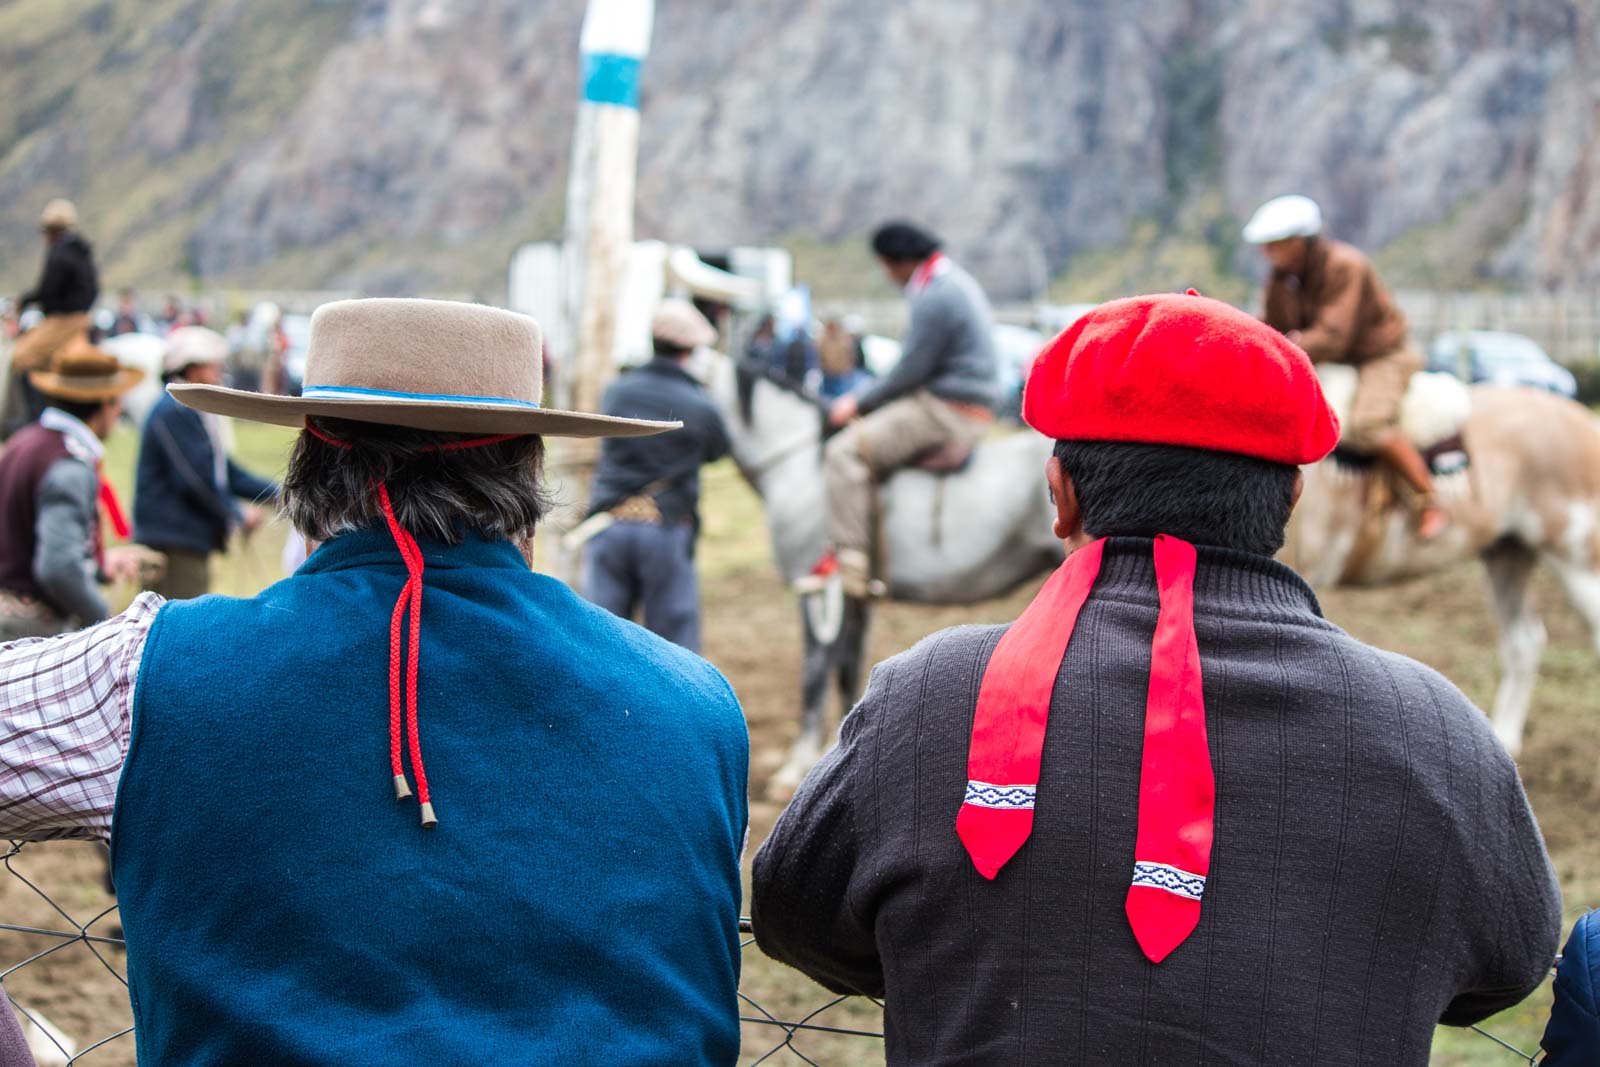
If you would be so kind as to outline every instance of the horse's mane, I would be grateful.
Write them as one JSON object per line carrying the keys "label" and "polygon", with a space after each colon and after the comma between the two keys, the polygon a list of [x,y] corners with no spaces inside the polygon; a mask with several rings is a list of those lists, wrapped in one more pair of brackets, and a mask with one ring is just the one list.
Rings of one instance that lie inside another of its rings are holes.
{"label": "horse's mane", "polygon": [[752,424],[755,387],[758,382],[764,381],[812,406],[818,413],[822,439],[830,437],[834,431],[828,424],[828,407],[824,401],[804,389],[803,385],[759,360],[746,358],[736,361],[736,376],[739,417],[747,427]]}

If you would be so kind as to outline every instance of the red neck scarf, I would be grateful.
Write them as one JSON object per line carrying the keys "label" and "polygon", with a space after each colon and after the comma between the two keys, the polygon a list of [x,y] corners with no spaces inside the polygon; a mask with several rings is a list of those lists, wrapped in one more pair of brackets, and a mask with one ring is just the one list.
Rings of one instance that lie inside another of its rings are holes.
{"label": "red neck scarf", "polygon": [[[404,801],[413,795],[402,764],[402,675],[404,679],[405,732],[409,745],[411,768],[416,780],[422,827],[431,828],[438,826],[420,750],[417,692],[421,636],[424,559],[417,541],[397,520],[386,484],[379,482],[374,489],[383,516],[407,568],[408,577],[397,600],[391,618],[389,670],[391,771],[397,800]],[[525,435],[505,434],[437,444],[427,451],[449,452],[490,445]],[[304,427],[315,439],[348,452],[353,446],[316,428],[308,418]],[[405,630],[408,623],[410,631],[406,670],[402,672],[402,649],[406,647]]]}
{"label": "red neck scarf", "polygon": [[[1198,923],[1213,837],[1214,781],[1207,742],[1201,673],[1193,619],[1194,547],[1164,534],[1155,539],[1154,559],[1161,606],[1153,642],[1140,780],[1137,837],[1126,913],[1143,954],[1157,964],[1188,937]],[[970,742],[966,795],[956,821],[956,830],[980,874],[992,880],[1031,835],[1043,744],[1054,685],[1079,615],[1102,566],[1104,541],[1095,541],[1070,555],[995,648],[982,681]]]}
{"label": "red neck scarf", "polygon": [[932,280],[947,272],[950,266],[949,261],[942,251],[936,251],[921,263],[914,271],[906,287],[908,295],[915,295],[923,291]]}

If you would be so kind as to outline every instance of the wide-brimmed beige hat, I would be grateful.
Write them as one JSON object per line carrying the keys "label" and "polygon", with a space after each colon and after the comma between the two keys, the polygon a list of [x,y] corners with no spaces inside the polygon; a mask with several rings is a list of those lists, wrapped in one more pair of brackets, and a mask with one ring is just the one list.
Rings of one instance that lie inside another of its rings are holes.
{"label": "wide-brimmed beige hat", "polygon": [[54,229],[71,229],[78,225],[78,215],[74,204],[69,200],[57,198],[50,201],[41,212],[40,227],[47,230]]}
{"label": "wide-brimmed beige hat", "polygon": [[717,331],[705,316],[689,301],[675,298],[661,300],[652,318],[651,329],[653,339],[687,351],[714,344],[717,338]]}
{"label": "wide-brimmed beige hat", "polygon": [[121,396],[143,380],[144,372],[136,368],[123,367],[114,356],[90,344],[86,338],[76,338],[54,353],[48,370],[37,370],[29,373],[29,381],[35,388],[49,396],[74,401],[88,402],[105,401]]}
{"label": "wide-brimmed beige hat", "polygon": [[309,415],[445,432],[583,437],[644,436],[678,428],[682,423],[645,421],[542,408],[542,346],[539,326],[528,316],[480,305],[430,300],[377,298],[324,303],[313,315],[301,397],[274,396],[202,384],[172,384],[167,389],[182,404],[204,412],[287,426],[302,426]]}

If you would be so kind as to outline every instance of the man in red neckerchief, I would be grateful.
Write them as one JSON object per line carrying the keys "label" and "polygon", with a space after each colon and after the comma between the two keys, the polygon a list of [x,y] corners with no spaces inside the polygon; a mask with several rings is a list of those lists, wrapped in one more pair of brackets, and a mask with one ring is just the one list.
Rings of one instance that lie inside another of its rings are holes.
{"label": "man in red neckerchief", "polygon": [[1274,558],[1301,486],[1299,469],[1331,451],[1339,433],[1306,355],[1274,330],[1221,303],[1190,294],[1122,299],[1091,312],[1043,350],[1026,383],[1024,418],[1058,443],[1045,474],[1068,559],[1013,625],[949,629],[879,666],[834,749],[812,772],[754,861],[752,915],[760,947],[835,990],[884,997],[888,1064],[1426,1064],[1435,1024],[1468,1025],[1521,1000],[1539,984],[1554,958],[1561,912],[1555,878],[1515,770],[1481,713],[1444,678],[1419,663],[1363,645],[1323,619],[1311,589]]}

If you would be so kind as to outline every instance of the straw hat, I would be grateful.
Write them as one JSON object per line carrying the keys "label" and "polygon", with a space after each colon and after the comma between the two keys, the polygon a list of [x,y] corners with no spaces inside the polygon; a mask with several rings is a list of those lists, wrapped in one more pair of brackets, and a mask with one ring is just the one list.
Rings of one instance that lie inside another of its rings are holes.
{"label": "straw hat", "polygon": [[717,338],[717,331],[702,313],[689,301],[676,298],[668,298],[660,302],[652,318],[651,331],[653,339],[686,351],[714,344]]}
{"label": "straw hat", "polygon": [[114,356],[90,344],[86,338],[76,338],[58,351],[52,359],[49,370],[30,371],[29,381],[39,391],[53,397],[74,401],[92,402],[109,400],[123,395],[144,379],[144,372],[136,368],[123,367]]}
{"label": "straw hat", "polygon": [[74,204],[68,200],[59,198],[50,201],[45,207],[40,217],[40,227],[44,229],[72,229],[78,225],[78,215]]}
{"label": "straw hat", "polygon": [[211,329],[199,326],[189,326],[173,330],[165,340],[163,357],[163,373],[170,374],[180,371],[191,365],[221,363],[226,359],[228,352],[228,343],[222,335]]}
{"label": "straw hat", "polygon": [[301,426],[310,415],[444,432],[582,437],[641,436],[678,428],[682,423],[635,420],[542,408],[542,347],[539,326],[528,316],[475,304],[427,300],[376,298],[325,303],[313,314],[302,397],[282,397],[201,384],[172,384],[167,389],[180,403],[204,412],[287,426]]}

